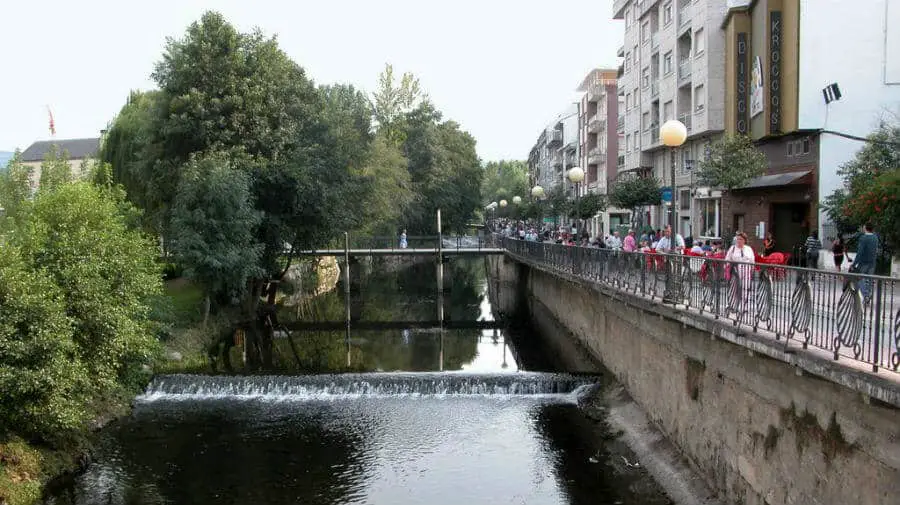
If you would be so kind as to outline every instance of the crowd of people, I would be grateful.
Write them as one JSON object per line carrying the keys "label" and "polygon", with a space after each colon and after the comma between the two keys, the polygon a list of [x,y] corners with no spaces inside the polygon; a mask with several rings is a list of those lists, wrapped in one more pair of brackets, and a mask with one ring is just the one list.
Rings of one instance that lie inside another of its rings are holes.
{"label": "crowd of people", "polygon": [[[705,240],[686,239],[677,233],[673,234],[670,227],[643,232],[639,236],[634,229],[628,230],[623,238],[618,230],[602,236],[592,236],[587,229],[580,229],[573,225],[567,226],[502,219],[494,223],[495,228],[504,236],[535,242],[547,242],[572,246],[590,247],[629,252],[660,253],[674,253],[722,259],[731,262],[749,264],[759,262],[787,264],[788,255],[777,251],[773,233],[767,233],[760,255],[749,245],[747,234],[742,231],[736,232],[729,245],[723,239]],[[833,256],[835,268],[840,272],[846,256],[850,262],[850,273],[874,274],[878,248],[880,244],[872,226],[867,223],[858,239],[857,251],[854,258],[850,258],[843,238],[837,237],[830,245],[830,252]],[[816,231],[812,231],[803,244],[802,266],[813,269],[818,268],[823,247]],[[863,282],[860,286],[864,296],[868,295],[869,283]],[[740,269],[742,275],[751,275],[749,265]]]}

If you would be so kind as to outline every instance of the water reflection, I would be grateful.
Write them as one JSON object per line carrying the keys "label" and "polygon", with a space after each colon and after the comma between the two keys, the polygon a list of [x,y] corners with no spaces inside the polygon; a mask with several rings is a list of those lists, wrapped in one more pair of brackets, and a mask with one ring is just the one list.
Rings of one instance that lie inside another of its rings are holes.
{"label": "water reflection", "polygon": [[[445,263],[445,291],[438,291],[434,263],[426,262],[389,274],[358,274],[349,295],[343,286],[310,302],[301,312],[303,316],[298,320],[295,310],[284,310],[279,318],[291,331],[296,350],[292,351],[286,337],[275,341],[275,367],[282,372],[322,373],[332,371],[452,371],[456,370],[515,371],[519,366],[501,331],[496,328],[483,329],[486,323],[494,320],[488,297],[482,260],[458,258]],[[308,321],[328,321],[335,324],[332,331],[302,329]],[[390,329],[371,329],[379,322],[389,323]],[[419,322],[399,329],[397,321]],[[344,325],[349,297],[349,329]],[[463,328],[466,324],[480,322],[480,327]]]}
{"label": "water reflection", "polygon": [[[540,347],[540,335],[521,330],[416,328],[352,329],[348,331],[311,331],[296,335],[299,364],[283,340],[276,341],[278,364],[292,376],[208,377],[175,376],[157,379],[137,402],[133,416],[104,429],[94,464],[70,486],[47,498],[50,505],[263,504],[389,504],[393,505],[481,503],[536,504],[670,504],[644,472],[618,462],[627,451],[614,440],[605,426],[588,418],[575,402],[580,388],[601,378],[563,376],[522,370],[548,370],[547,353]],[[369,279],[351,298],[358,321],[427,321],[436,317],[432,264],[390,276]],[[462,260],[446,276],[450,291],[444,294],[448,319],[456,321],[491,321],[494,315],[478,260]],[[315,321],[341,321],[346,309],[341,290],[317,301]],[[427,373],[296,376],[296,371],[344,372],[348,370],[398,370]]]}

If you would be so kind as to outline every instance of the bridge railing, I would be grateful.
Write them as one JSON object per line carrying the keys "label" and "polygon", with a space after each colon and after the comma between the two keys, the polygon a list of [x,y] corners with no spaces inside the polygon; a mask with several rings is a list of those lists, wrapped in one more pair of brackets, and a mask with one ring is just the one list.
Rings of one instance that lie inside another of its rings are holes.
{"label": "bridge railing", "polygon": [[701,256],[616,251],[519,240],[493,235],[492,240],[515,256],[622,291],[730,322],[735,326],[752,332],[774,334],[775,340],[783,340],[786,348],[791,342],[828,352],[834,360],[845,359],[866,363],[876,372],[881,368],[897,371],[900,363],[900,282],[892,278],[760,263],[737,263]]}
{"label": "bridge railing", "polygon": [[[353,250],[385,250],[412,249],[436,249],[441,242],[443,250],[462,249],[479,249],[488,247],[488,241],[482,237],[470,235],[454,235],[450,236],[444,235],[441,241],[437,235],[411,235],[406,237],[406,247],[401,247],[400,236],[355,236],[351,234],[349,238],[349,248]],[[333,241],[336,247],[324,247],[319,249],[343,249],[345,245],[344,237],[342,236]]]}

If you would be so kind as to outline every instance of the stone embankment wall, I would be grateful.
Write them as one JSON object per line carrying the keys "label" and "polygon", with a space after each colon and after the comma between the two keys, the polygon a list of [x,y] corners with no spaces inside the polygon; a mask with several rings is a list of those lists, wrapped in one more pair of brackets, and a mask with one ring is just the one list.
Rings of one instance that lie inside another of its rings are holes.
{"label": "stone embankment wall", "polygon": [[[813,504],[832,505],[876,505],[900,503],[900,410],[894,405],[874,399],[842,384],[867,380],[864,373],[848,369],[846,380],[828,380],[803,371],[786,360],[771,357],[718,337],[709,320],[691,322],[667,308],[532,265],[523,264],[505,256],[486,260],[493,282],[516,285],[517,294],[500,301],[511,312],[517,303],[554,315],[571,333],[560,338],[574,338],[618,378],[651,420],[686,456],[725,503],[748,505]],[[891,386],[875,376],[872,388],[882,391]],[[825,363],[832,373],[841,366]]]}

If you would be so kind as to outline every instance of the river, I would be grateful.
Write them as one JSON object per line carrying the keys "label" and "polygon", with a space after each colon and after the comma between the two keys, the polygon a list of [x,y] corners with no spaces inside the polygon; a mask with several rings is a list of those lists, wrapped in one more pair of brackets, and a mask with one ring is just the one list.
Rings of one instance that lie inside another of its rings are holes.
{"label": "river", "polygon": [[[264,376],[158,376],[136,400],[132,415],[103,429],[92,465],[71,483],[53,490],[45,503],[54,505],[335,504],[466,504],[628,504],[659,505],[671,503],[602,419],[602,409],[585,407],[584,397],[608,381],[601,376],[586,376],[553,369],[528,321],[516,321],[515,329],[483,329],[498,317],[489,300],[483,260],[459,258],[446,264],[446,294],[437,294],[433,263],[418,265],[389,274],[364,273],[356,276],[349,301],[353,322],[428,321],[437,317],[436,303],[443,298],[446,319],[456,322],[481,321],[481,328],[444,330],[417,327],[380,329],[370,323],[366,330],[314,331],[294,333],[295,352],[282,342],[276,345],[277,374]],[[300,313],[305,320],[342,321],[346,311],[342,289],[317,298],[301,310],[284,310],[284,320]]]}

